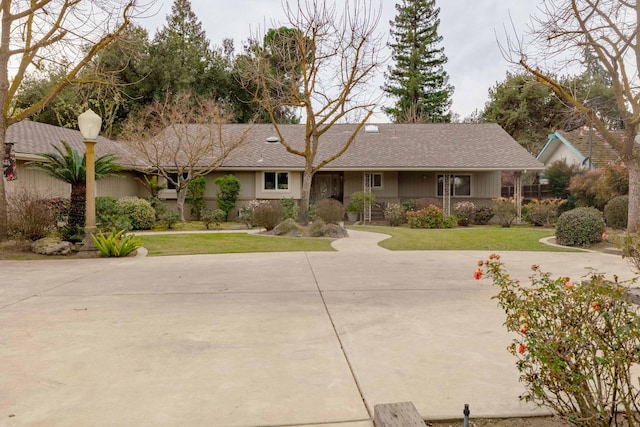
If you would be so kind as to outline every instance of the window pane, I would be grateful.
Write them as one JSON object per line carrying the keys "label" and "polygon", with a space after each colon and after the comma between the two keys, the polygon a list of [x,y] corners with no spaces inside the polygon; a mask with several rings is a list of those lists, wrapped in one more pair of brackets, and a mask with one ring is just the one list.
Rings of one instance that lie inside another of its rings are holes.
{"label": "window pane", "polygon": [[274,190],[276,187],[276,173],[274,172],[265,172],[264,175],[264,189],[267,190]]}
{"label": "window pane", "polygon": [[381,188],[382,186],[382,175],[380,174],[374,174],[372,175],[373,179],[373,185],[371,185],[375,188]]}
{"label": "window pane", "polygon": [[278,186],[277,188],[281,190],[285,190],[288,189],[288,173],[286,172],[281,172],[277,174],[277,182]]}
{"label": "window pane", "polygon": [[470,187],[471,175],[463,175],[454,177],[454,196],[470,196],[471,194]]}

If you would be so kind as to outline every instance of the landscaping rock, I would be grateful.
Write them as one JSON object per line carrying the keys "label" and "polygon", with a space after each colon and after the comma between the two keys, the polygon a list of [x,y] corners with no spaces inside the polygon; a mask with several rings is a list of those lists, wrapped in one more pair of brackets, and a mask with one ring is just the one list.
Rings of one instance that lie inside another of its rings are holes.
{"label": "landscaping rock", "polygon": [[273,230],[273,234],[278,236],[297,237],[304,237],[304,229],[292,219],[290,218],[278,224]]}
{"label": "landscaping rock", "polygon": [[340,225],[334,224],[325,224],[321,229],[321,233],[323,237],[337,238],[341,238],[348,237],[348,233],[346,229]]}
{"label": "landscaping rock", "polygon": [[32,243],[31,248],[34,253],[51,256],[56,255],[71,255],[73,251],[72,250],[72,243],[67,241],[61,241],[63,240],[47,237],[38,240]]}

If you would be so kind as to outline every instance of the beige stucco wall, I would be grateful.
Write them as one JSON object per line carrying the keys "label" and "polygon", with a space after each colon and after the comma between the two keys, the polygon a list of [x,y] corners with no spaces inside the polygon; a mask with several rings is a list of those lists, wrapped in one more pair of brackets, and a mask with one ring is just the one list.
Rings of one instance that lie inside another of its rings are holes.
{"label": "beige stucco wall", "polygon": [[32,169],[25,167],[25,162],[17,161],[16,168],[17,179],[13,181],[5,181],[7,193],[18,191],[27,190],[32,193],[44,198],[65,197],[70,197],[71,186],[68,184],[53,178],[41,171]]}

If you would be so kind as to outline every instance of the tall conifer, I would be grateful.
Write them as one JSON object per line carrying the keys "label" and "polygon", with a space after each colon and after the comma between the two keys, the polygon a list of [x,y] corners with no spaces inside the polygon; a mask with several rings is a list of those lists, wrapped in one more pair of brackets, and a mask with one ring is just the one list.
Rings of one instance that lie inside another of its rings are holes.
{"label": "tall conifer", "polygon": [[438,47],[443,38],[438,33],[440,8],[436,7],[435,0],[401,0],[396,6],[397,13],[395,19],[390,22],[391,28],[390,33],[393,40],[389,45],[392,50],[392,58],[395,64],[389,66],[383,90],[394,97],[396,105],[386,110],[395,123],[449,122],[451,118],[450,108],[452,95],[454,88],[449,83],[449,78],[443,66],[447,61],[443,47]]}

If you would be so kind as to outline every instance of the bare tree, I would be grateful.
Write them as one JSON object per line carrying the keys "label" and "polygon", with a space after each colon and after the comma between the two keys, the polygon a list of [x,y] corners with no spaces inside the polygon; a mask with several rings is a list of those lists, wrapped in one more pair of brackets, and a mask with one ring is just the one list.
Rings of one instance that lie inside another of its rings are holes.
{"label": "bare tree", "polygon": [[[379,51],[383,44],[376,32],[379,14],[371,5],[370,1],[348,0],[337,3],[325,0],[284,2],[288,31],[279,31],[276,36],[265,37],[263,45],[257,52],[244,77],[257,88],[256,101],[267,112],[283,146],[290,152],[305,159],[299,220],[303,223],[308,223],[310,192],[313,175],[324,166],[342,155],[349,147],[356,135],[372,114],[378,103],[371,96],[372,90],[368,83],[374,76],[375,70],[380,66]],[[303,146],[297,141],[290,141],[285,138],[278,122],[278,112],[291,107],[301,109],[306,129]],[[336,151],[317,159],[322,137],[333,125],[350,119],[358,124],[353,132],[344,136],[344,143]]]}
{"label": "bare tree", "polygon": [[180,93],[172,97],[167,96],[163,102],[155,101],[139,114],[129,119],[124,127],[124,139],[146,166],[140,168],[143,172],[161,176],[176,190],[178,212],[182,221],[185,221],[184,208],[188,184],[195,178],[209,174],[216,169],[231,155],[233,151],[248,140],[251,127],[246,127],[238,136],[225,131],[224,126],[231,118],[215,100],[198,98],[188,93]]}
{"label": "bare tree", "polygon": [[[52,101],[61,90],[70,84],[82,83],[86,76],[80,77],[81,71],[97,53],[118,39],[121,34],[128,26],[133,16],[145,8],[136,0],[112,0],[108,1],[88,0],[3,0],[0,4],[0,105],[2,109],[0,116],[0,147],[4,147],[6,140],[6,131],[9,125],[29,117]],[[27,72],[44,68],[63,61],[68,61],[72,64],[61,79],[36,101],[26,108],[18,110],[13,108],[13,100],[22,85]],[[7,203],[4,179],[0,179],[0,240],[7,238]],[[5,150],[0,148],[0,160],[4,161]]]}
{"label": "bare tree", "polygon": [[[539,8],[539,13],[532,19],[531,32],[532,39],[527,43],[521,38],[510,38],[503,50],[509,61],[522,67],[539,81],[573,106],[575,112],[587,118],[587,123],[598,130],[607,142],[617,149],[629,172],[629,201],[628,230],[634,232],[640,228],[640,157],[636,140],[640,118],[640,90],[638,76],[640,68],[640,33],[637,28],[640,15],[640,2],[630,2],[623,0],[545,0]],[[606,70],[615,94],[616,106],[621,116],[623,134],[613,132],[589,100],[578,99],[570,87],[564,87],[556,76],[570,67],[589,65],[582,62],[585,57],[595,60]],[[553,63],[556,69],[551,69],[548,63]]]}

